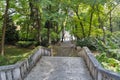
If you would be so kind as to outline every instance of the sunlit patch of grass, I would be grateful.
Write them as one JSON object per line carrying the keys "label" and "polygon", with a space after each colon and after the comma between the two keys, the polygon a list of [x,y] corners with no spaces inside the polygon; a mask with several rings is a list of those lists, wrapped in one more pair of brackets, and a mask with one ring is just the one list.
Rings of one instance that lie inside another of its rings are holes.
{"label": "sunlit patch of grass", "polygon": [[15,55],[13,56],[17,55],[21,55],[30,51],[30,49],[24,48],[19,48],[15,46],[7,45],[5,47],[5,55],[10,56],[11,56]]}
{"label": "sunlit patch of grass", "polygon": [[5,47],[5,56],[3,57],[4,56],[0,56],[0,67],[2,65],[6,65],[13,64],[26,58],[31,54],[32,54],[31,49],[23,48],[19,48],[15,46],[7,45]]}

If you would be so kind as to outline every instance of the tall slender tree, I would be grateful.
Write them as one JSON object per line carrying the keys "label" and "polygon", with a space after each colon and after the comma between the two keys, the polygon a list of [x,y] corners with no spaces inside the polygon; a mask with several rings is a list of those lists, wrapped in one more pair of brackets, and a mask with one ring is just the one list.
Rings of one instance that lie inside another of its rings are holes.
{"label": "tall slender tree", "polygon": [[9,1],[11,0],[6,0],[6,5],[3,19],[3,24],[2,31],[2,35],[1,48],[1,55],[4,56],[5,50],[4,51],[5,43],[5,35],[6,29],[7,25],[6,27],[7,23],[7,19],[9,16],[8,15],[9,5]]}
{"label": "tall slender tree", "polygon": [[[39,6],[38,8],[37,1],[35,0],[29,0],[30,12],[30,18],[32,22],[32,26],[37,30],[37,38],[36,38],[39,43],[41,42],[40,30],[41,28],[41,21],[40,21],[41,19],[41,15],[39,11]],[[36,5],[35,6],[35,4],[36,4]]]}

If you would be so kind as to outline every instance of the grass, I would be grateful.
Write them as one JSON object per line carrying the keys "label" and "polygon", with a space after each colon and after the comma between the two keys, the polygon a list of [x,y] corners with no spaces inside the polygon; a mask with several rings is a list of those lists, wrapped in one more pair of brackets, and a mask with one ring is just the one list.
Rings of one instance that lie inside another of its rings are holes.
{"label": "grass", "polygon": [[3,57],[4,56],[0,56],[0,66],[3,65],[8,65],[13,64],[24,59],[28,57],[31,53],[30,54],[31,49],[23,48],[19,48],[15,46],[10,45],[6,45],[5,48],[5,56]]}

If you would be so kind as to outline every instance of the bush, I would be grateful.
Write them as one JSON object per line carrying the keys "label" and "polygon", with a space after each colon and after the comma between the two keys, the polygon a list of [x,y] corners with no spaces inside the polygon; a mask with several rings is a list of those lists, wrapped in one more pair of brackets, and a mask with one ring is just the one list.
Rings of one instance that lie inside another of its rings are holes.
{"label": "bush", "polygon": [[120,61],[120,51],[119,53],[120,50],[118,49],[113,49],[112,51],[112,49],[108,51],[107,56],[113,58],[114,58]]}
{"label": "bush", "polygon": [[41,44],[41,46],[49,47],[47,46],[49,46],[48,43],[47,39],[43,40],[42,40],[40,44]]}
{"label": "bush", "polygon": [[81,46],[82,47],[86,46],[90,49],[92,50],[96,50],[96,43],[95,38],[83,38],[85,39],[81,39],[77,40],[77,46]]}
{"label": "bush", "polygon": [[97,50],[101,52],[108,52],[109,49],[116,49],[120,48],[120,37],[119,39],[120,35],[120,32],[115,32],[111,34],[107,34],[105,40],[105,42],[102,42],[104,41],[100,38],[98,38],[90,37],[77,40],[77,45],[83,47],[83,46],[87,46],[89,48],[93,50]]}
{"label": "bush", "polygon": [[95,43],[96,47],[96,50],[102,52],[106,52],[107,51],[107,47],[105,43],[100,39],[97,38],[96,41],[96,45]]}
{"label": "bush", "polygon": [[101,64],[102,64],[104,68],[114,71],[120,73],[120,50],[119,52],[120,45],[119,41],[120,43],[120,37],[119,39],[120,35],[120,32],[115,32],[111,34],[108,34],[106,37],[105,44],[104,42],[99,40],[100,39],[96,39],[98,44],[97,50],[98,49],[100,51],[105,52],[100,54],[101,55],[96,56],[96,57]]}
{"label": "bush", "polygon": [[0,66],[3,65],[9,64],[9,59],[7,57],[1,56],[0,57]]}
{"label": "bush", "polygon": [[116,72],[120,73],[120,67],[119,69],[120,65],[120,61],[119,61],[116,59],[107,57],[107,54],[106,56],[107,53],[101,53],[101,54],[96,56],[97,59],[105,69],[111,70]]}
{"label": "bush", "polygon": [[19,41],[15,44],[19,47],[21,47],[26,48],[32,46],[37,46],[39,44],[35,41]]}
{"label": "bush", "polygon": [[6,35],[5,39],[5,43],[9,44],[13,44],[18,41],[19,37],[18,36],[18,32],[16,30],[17,26],[15,26],[11,18],[10,19],[9,18],[7,22],[8,22],[6,29],[5,37]]}

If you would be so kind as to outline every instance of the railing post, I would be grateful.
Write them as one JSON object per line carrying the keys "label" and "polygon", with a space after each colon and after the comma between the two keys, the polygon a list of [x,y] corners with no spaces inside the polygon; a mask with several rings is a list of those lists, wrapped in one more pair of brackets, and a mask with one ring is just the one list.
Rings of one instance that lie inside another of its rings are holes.
{"label": "railing post", "polygon": [[21,68],[15,68],[13,72],[13,74],[14,80],[22,80],[20,69]]}
{"label": "railing post", "polygon": [[0,74],[0,79],[2,80],[6,80],[6,74],[3,70]]}
{"label": "railing post", "polygon": [[13,77],[12,72],[11,70],[10,70],[6,72],[6,76],[8,80],[13,80],[12,75]]}
{"label": "railing post", "polygon": [[100,71],[98,71],[97,80],[102,80],[102,75]]}

